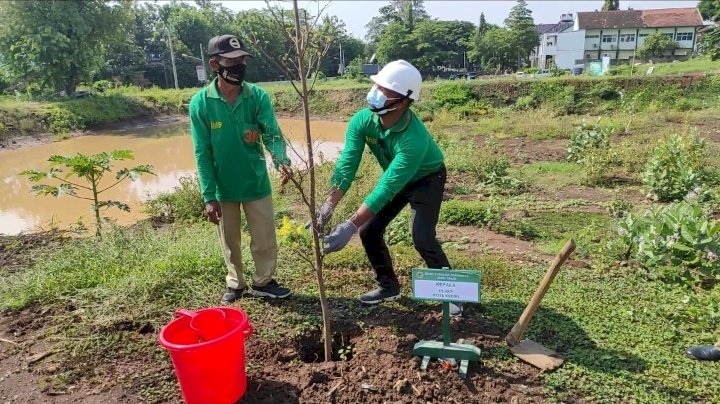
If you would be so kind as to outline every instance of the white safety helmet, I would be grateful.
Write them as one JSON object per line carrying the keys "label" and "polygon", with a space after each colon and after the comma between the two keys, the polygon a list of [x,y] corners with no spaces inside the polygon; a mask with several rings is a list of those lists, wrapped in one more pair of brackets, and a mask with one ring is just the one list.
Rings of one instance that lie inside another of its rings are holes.
{"label": "white safety helmet", "polygon": [[422,77],[419,71],[411,64],[404,60],[397,60],[391,62],[386,65],[375,75],[370,76],[370,79],[379,86],[392,90],[415,101],[419,99],[422,81]]}

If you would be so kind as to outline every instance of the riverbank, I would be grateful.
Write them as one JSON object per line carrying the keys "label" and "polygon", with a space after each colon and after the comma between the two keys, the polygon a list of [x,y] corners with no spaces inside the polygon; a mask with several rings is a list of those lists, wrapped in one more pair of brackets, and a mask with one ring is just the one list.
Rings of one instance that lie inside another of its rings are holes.
{"label": "riverbank", "polygon": [[[556,114],[598,113],[614,109],[655,110],[661,109],[685,111],[702,108],[720,92],[720,80],[715,74],[701,73],[688,73],[674,76],[653,76],[563,77],[536,79],[518,79],[511,77],[487,80],[430,82],[424,84],[422,99],[414,107],[424,120],[432,120],[439,110],[448,109],[466,118],[477,118],[487,115],[490,109],[511,108],[528,110],[546,107],[552,108]],[[199,89],[143,89],[131,87],[108,89],[104,93],[78,99],[43,102],[0,97],[0,144],[13,144],[11,140],[49,132],[59,140],[77,133],[131,120],[186,114],[189,99]],[[357,110],[364,107],[369,81],[339,80],[318,84],[310,99],[313,119],[334,120],[346,120]],[[271,94],[274,106],[279,116],[298,117],[302,114],[300,101],[290,85],[267,85],[266,89]]]}

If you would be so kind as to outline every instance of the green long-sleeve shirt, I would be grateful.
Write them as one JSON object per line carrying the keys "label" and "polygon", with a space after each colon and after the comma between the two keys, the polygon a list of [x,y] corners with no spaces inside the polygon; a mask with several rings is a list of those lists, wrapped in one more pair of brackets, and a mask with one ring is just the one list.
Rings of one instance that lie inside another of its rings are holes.
{"label": "green long-sleeve shirt", "polygon": [[439,147],[420,119],[411,111],[407,111],[393,128],[383,130],[379,121],[379,117],[368,109],[363,109],[354,115],[349,122],[345,137],[345,144],[331,181],[331,186],[336,187],[345,192],[349,189],[358,169],[366,143],[384,171],[374,190],[365,198],[364,202],[372,212],[376,213],[398,194],[406,185],[438,170],[445,160]]}
{"label": "green long-sleeve shirt", "polygon": [[269,95],[262,89],[250,83],[243,83],[241,92],[234,105],[230,105],[219,93],[215,80],[192,97],[189,106],[191,129],[200,186],[204,201],[247,201],[261,199],[271,194],[271,189],[263,146],[269,151],[276,169],[280,164],[290,164],[286,154],[286,144],[276,119]]}

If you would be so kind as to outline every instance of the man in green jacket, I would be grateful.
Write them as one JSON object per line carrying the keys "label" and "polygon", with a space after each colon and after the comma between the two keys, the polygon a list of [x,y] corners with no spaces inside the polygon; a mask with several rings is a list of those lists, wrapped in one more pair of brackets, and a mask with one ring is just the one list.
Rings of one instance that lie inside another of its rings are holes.
{"label": "man in green jacket", "polygon": [[[210,39],[208,47],[209,64],[218,77],[192,97],[189,107],[192,137],[201,190],[205,204],[205,211],[210,221],[217,225],[227,271],[226,282],[227,288],[221,300],[222,304],[229,304],[243,296],[245,292],[261,297],[284,298],[291,294],[290,290],[278,284],[273,278],[276,271],[278,246],[276,238],[271,188],[263,146],[270,153],[274,166],[282,172],[284,183],[292,173],[286,153],[286,145],[275,116],[269,95],[263,89],[243,81],[246,68],[246,57],[250,56],[237,36],[223,35]],[[255,266],[252,289],[248,290],[243,274],[241,239],[241,208],[245,213],[251,240],[250,247]]]}
{"label": "man in green jacket", "polygon": [[[330,221],[334,208],[354,181],[366,144],[384,171],[376,186],[353,216],[336,227],[324,240],[326,253],[338,251],[345,247],[355,232],[359,231],[360,238],[372,267],[379,287],[359,297],[362,303],[373,304],[394,300],[400,297],[400,287],[384,237],[385,229],[408,203],[412,207],[412,243],[429,268],[450,268],[450,264],[436,237],[436,228],[446,180],[446,171],[442,152],[420,119],[409,109],[412,102],[419,98],[422,79],[419,71],[407,61],[399,60],[387,64],[378,74],[370,77],[374,84],[367,97],[369,108],[357,112],[350,121],[347,129],[344,148],[332,177],[330,194],[319,210],[317,220],[320,232]],[[460,315],[462,307],[452,304],[451,314]]]}

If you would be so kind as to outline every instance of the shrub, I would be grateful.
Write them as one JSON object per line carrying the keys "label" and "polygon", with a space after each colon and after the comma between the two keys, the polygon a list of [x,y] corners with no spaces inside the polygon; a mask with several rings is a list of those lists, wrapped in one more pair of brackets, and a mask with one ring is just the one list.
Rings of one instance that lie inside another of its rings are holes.
{"label": "shrub", "polygon": [[443,150],[446,157],[445,163],[449,171],[464,173],[470,173],[478,182],[489,185],[495,184],[500,185],[508,180],[508,171],[510,167],[510,161],[502,151],[497,143],[489,139],[485,147],[479,148],[475,148],[469,147],[465,144],[445,138],[439,138],[438,142]]}
{"label": "shrub", "polygon": [[469,103],[475,99],[470,87],[467,84],[454,82],[455,83],[444,83],[437,86],[432,93],[432,99],[436,107],[443,107],[448,108],[457,107],[461,107]]}
{"label": "shrub", "polygon": [[599,121],[594,124],[584,122],[574,130],[571,135],[568,147],[568,160],[577,163],[582,164],[589,151],[596,149],[608,149],[610,146],[610,137],[613,131],[612,127],[600,125]]}
{"label": "shrub", "polygon": [[603,100],[607,101],[620,99],[622,95],[618,89],[612,85],[608,83],[602,83],[591,88],[587,93],[587,97],[591,99],[596,99]]}
{"label": "shrub", "polygon": [[626,258],[632,256],[642,263],[657,277],[670,283],[693,286],[709,279],[717,279],[720,275],[720,222],[711,219],[696,201],[683,201],[665,207],[648,210],[641,216],[630,214],[620,223],[619,231],[627,248]]}
{"label": "shrub", "polygon": [[49,128],[52,133],[56,135],[63,135],[73,130],[82,128],[82,119],[78,116],[67,110],[58,108],[53,108],[50,113],[50,123]]}
{"label": "shrub", "polygon": [[184,176],[179,179],[179,185],[174,188],[173,191],[159,194],[145,203],[145,211],[154,220],[169,223],[177,221],[188,222],[194,222],[204,219],[204,202],[200,190],[200,186],[197,177],[193,175],[191,176]]}
{"label": "shrub", "polygon": [[386,242],[390,245],[405,245],[407,246],[412,245],[411,220],[412,216],[412,212],[410,208],[404,208],[401,212],[393,221],[391,221],[386,230],[385,237]]}
{"label": "shrub", "polygon": [[607,174],[614,162],[613,156],[609,148],[592,148],[587,150],[582,162],[582,166],[584,175],[583,183],[587,185],[594,186],[600,184],[605,179]]}
{"label": "shrub", "polygon": [[115,84],[113,82],[106,80],[100,80],[95,82],[94,82],[92,86],[93,90],[94,90],[98,92],[103,92],[109,89],[115,88]]}
{"label": "shrub", "polygon": [[589,185],[595,185],[602,181],[613,162],[613,157],[610,150],[610,136],[614,130],[610,127],[602,126],[598,123],[590,124],[583,122],[571,135],[568,150],[568,160],[572,161],[581,165],[585,174],[585,182]]}
{"label": "shrub", "polygon": [[537,108],[539,105],[539,100],[530,95],[525,95],[527,96],[522,96],[518,97],[515,103],[515,109],[520,110],[525,110]]}
{"label": "shrub", "polygon": [[482,226],[496,221],[500,219],[502,213],[500,207],[491,201],[484,202],[482,201],[471,201],[473,202],[454,200],[450,200],[442,204],[439,220],[441,223],[455,225],[467,225]]}
{"label": "shrub", "polygon": [[651,149],[646,142],[640,141],[626,140],[621,141],[619,144],[611,146],[612,152],[612,157],[615,163],[622,167],[622,168],[626,174],[631,175],[637,174],[642,172],[650,154]]}
{"label": "shrub", "polygon": [[653,151],[645,167],[643,182],[652,196],[659,201],[672,201],[681,199],[697,188],[703,188],[716,182],[716,174],[708,169],[706,141],[694,134],[684,136],[680,135],[674,135],[662,141]]}
{"label": "shrub", "polygon": [[633,207],[632,203],[624,199],[620,198],[616,198],[607,203],[607,210],[610,215],[616,218],[623,218],[627,216]]}

